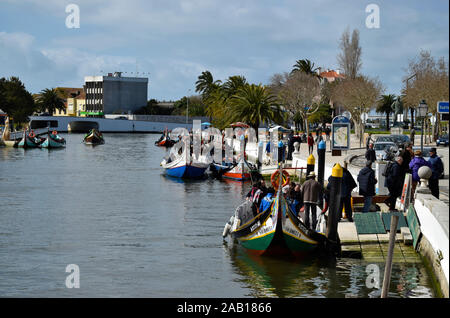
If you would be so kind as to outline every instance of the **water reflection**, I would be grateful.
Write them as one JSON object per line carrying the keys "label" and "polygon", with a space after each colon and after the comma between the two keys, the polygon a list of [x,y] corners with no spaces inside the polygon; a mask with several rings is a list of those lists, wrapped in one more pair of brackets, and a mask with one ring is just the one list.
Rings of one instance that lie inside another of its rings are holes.
{"label": "water reflection", "polygon": [[[366,281],[367,275],[365,269],[368,264],[362,260],[343,259],[333,260],[322,258],[309,257],[299,261],[287,258],[279,259],[256,256],[248,253],[239,245],[225,243],[223,247],[225,254],[229,257],[234,270],[241,277],[237,280],[246,285],[250,290],[249,297],[277,297],[284,298],[288,297],[313,298],[319,297],[328,298],[379,298],[381,294],[382,281],[384,272],[384,264],[378,264],[380,271],[379,289],[366,287]],[[395,298],[404,297],[435,297],[431,286],[430,279],[424,268],[418,264],[395,263],[393,267],[393,273],[391,279],[389,297]]]}

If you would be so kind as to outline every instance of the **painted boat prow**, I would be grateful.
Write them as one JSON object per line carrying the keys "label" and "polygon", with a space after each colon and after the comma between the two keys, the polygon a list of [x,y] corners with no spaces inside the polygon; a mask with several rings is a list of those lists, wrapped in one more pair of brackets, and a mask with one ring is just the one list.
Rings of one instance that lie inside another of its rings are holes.
{"label": "painted boat prow", "polygon": [[269,254],[270,250],[269,248],[275,236],[278,220],[278,203],[276,197],[270,207],[270,208],[262,212],[242,225],[234,224],[234,229],[231,233],[232,237],[237,239],[250,253],[258,255]]}
{"label": "painted boat prow", "polygon": [[172,161],[168,162],[166,159],[161,162],[161,165],[164,169],[166,174],[169,176],[178,178],[195,179],[203,178],[206,170],[209,165],[205,163],[200,162],[192,161],[188,163],[183,155],[182,155]]}

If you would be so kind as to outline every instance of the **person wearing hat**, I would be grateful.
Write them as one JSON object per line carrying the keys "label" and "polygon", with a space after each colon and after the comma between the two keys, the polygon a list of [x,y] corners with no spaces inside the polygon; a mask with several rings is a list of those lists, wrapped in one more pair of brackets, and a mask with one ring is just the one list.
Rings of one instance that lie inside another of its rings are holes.
{"label": "person wearing hat", "polygon": [[427,161],[430,163],[432,172],[432,176],[430,178],[428,182],[432,195],[439,199],[439,178],[442,174],[444,170],[443,164],[441,159],[438,155],[437,157],[436,148],[432,147],[430,151],[430,159]]}
{"label": "person wearing hat", "polygon": [[431,168],[431,164],[422,157],[422,153],[419,149],[414,152],[414,158],[410,161],[409,166],[410,169],[412,174],[412,185],[411,189],[412,197],[414,197],[414,195],[417,184],[420,180],[420,178],[418,174],[418,170],[423,166],[427,166]]}
{"label": "person wearing hat", "polygon": [[[319,198],[319,194],[322,192],[322,187],[319,182],[315,180],[316,175],[313,170],[307,175],[307,179],[302,185],[300,192],[302,193],[304,206],[305,218],[305,224],[308,228],[315,229],[317,224],[317,216],[316,212],[317,208],[317,203]],[[310,216],[310,211],[311,213],[311,219]]]}
{"label": "person wearing hat", "polygon": [[364,197],[364,203],[363,212],[369,212],[370,207],[372,203],[372,199],[375,194],[375,186],[377,182],[375,175],[375,171],[371,168],[372,164],[372,160],[367,160],[364,168],[360,170],[358,175],[357,180],[359,184],[359,194]]}

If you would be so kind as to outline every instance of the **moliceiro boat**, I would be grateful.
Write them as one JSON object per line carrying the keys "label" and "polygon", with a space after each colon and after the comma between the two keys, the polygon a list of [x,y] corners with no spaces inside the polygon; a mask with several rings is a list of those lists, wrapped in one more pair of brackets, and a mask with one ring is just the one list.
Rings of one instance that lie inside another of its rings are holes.
{"label": "moliceiro boat", "polygon": [[40,145],[44,148],[52,149],[50,148],[60,148],[65,147],[66,142],[65,139],[59,136],[56,130],[53,130],[51,134],[50,131],[48,131],[46,140]]}
{"label": "moliceiro boat", "polygon": [[83,142],[87,145],[96,145],[103,144],[105,143],[104,138],[101,132],[94,128],[95,129],[91,129],[85,136],[83,140]]}
{"label": "moliceiro boat", "polygon": [[244,159],[242,158],[233,168],[229,170],[224,172],[223,175],[224,178],[228,178],[234,180],[241,181],[250,180],[251,178],[251,171],[255,169],[254,168],[250,166],[248,162]]}
{"label": "moliceiro boat", "polygon": [[168,130],[166,128],[163,133],[159,139],[160,140],[155,141],[155,145],[168,148],[173,146],[176,142],[170,138]]}
{"label": "moliceiro boat", "polygon": [[206,158],[202,157],[198,158],[201,160],[194,160],[191,156],[187,156],[185,150],[181,155],[175,156],[170,156],[162,161],[160,165],[165,169],[166,175],[173,177],[181,178],[194,179],[198,179],[204,177],[205,172],[209,165],[206,161]]}
{"label": "moliceiro boat", "polygon": [[235,212],[226,225],[222,234],[224,238],[229,235],[232,239],[237,241],[252,254],[261,255],[292,255],[300,258],[309,253],[324,245],[327,239],[324,233],[326,226],[322,218],[318,223],[318,227],[316,230],[308,229],[300,218],[293,212],[282,191],[283,187],[290,183],[287,177],[283,183],[282,178],[286,175],[281,168],[274,173],[278,175],[272,178],[280,181],[272,183],[277,191],[273,198],[270,193],[263,199],[271,203],[261,212],[259,208],[255,208],[252,200],[247,200],[238,207]]}
{"label": "moliceiro boat", "polygon": [[258,169],[244,159],[240,159],[237,163],[227,163],[223,162],[222,164],[212,163],[210,167],[211,171],[218,177],[221,177],[237,181],[244,181],[252,179],[252,174],[258,174]]}
{"label": "moliceiro boat", "polygon": [[45,139],[44,138],[36,137],[33,130],[32,130],[27,135],[26,131],[23,132],[23,136],[21,140],[18,142],[17,147],[22,148],[40,148]]}

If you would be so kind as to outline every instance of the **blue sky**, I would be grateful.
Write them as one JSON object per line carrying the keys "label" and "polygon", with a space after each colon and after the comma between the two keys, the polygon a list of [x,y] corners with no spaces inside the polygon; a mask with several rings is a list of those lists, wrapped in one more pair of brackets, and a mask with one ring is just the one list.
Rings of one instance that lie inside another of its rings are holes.
{"label": "blue sky", "polygon": [[[124,76],[134,76],[136,72],[149,77],[148,99],[175,100],[194,93],[197,77],[205,70],[211,71],[215,79],[225,80],[230,75],[244,75],[249,82],[267,84],[273,74],[291,70],[296,60],[306,58],[324,68],[337,69],[338,40],[346,28],[359,30],[362,50],[362,73],[378,78],[385,86],[385,93],[399,94],[409,60],[417,56],[421,49],[429,50],[434,57],[449,56],[449,0],[364,1],[348,0],[344,1],[258,0],[235,1],[204,0],[164,1],[124,0],[0,0],[0,77],[18,76],[33,94],[45,88],[61,86],[82,87],[85,76],[117,71],[125,72]],[[72,3],[80,7],[80,29],[66,28],[66,6]],[[365,10],[370,3],[379,5],[380,12],[380,29],[367,28],[365,22],[368,15]]]}

